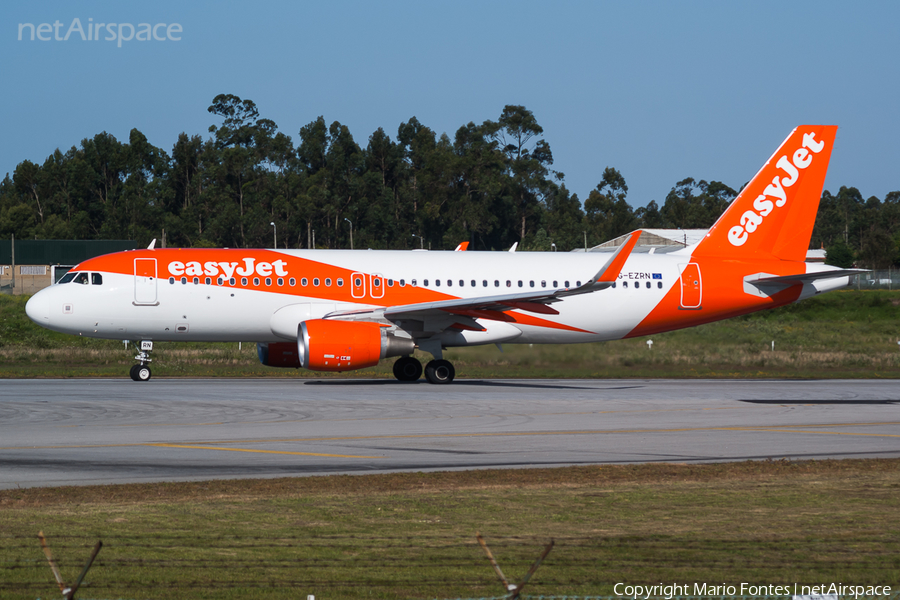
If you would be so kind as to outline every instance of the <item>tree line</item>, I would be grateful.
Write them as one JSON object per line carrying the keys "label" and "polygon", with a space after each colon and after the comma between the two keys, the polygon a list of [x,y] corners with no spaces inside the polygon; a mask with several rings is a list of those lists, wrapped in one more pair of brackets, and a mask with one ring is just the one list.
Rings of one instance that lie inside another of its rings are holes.
{"label": "tree line", "polygon": [[[609,166],[584,201],[566,188],[563,173],[553,170],[553,154],[533,113],[520,105],[505,105],[498,119],[462,125],[452,137],[440,135],[413,117],[399,125],[395,138],[379,127],[362,147],[340,121],[329,124],[321,116],[300,129],[296,140],[281,132],[272,120],[260,117],[255,102],[226,94],[215,97],[207,110],[217,119],[207,136],[180,134],[170,153],[153,145],[135,128],[125,144],[104,131],[65,152],[58,149],[41,164],[25,160],[0,182],[0,236],[47,239],[132,239],[142,246],[163,235],[169,247],[271,247],[276,235],[279,248],[350,248],[351,234],[355,248],[392,249],[451,249],[465,240],[476,250],[504,250],[517,241],[521,250],[566,250],[595,245],[639,228],[708,228],[738,194],[722,182],[685,179],[675,184],[660,207],[655,200],[635,210],[627,201],[628,186],[620,172]],[[824,191],[812,241],[813,247],[825,247],[833,259],[878,268],[900,263],[900,191],[864,200],[856,188],[842,187],[836,196]]]}

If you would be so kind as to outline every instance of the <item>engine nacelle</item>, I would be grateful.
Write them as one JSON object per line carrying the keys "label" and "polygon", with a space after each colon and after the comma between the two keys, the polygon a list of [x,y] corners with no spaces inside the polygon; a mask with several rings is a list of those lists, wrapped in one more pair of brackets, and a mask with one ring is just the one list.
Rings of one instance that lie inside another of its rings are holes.
{"label": "engine nacelle", "polygon": [[298,353],[298,348],[295,343],[287,342],[271,342],[267,343],[257,343],[258,356],[261,363],[266,366],[292,368],[299,368],[301,365]]}
{"label": "engine nacelle", "polygon": [[320,371],[346,371],[375,366],[382,358],[412,354],[416,344],[410,339],[396,337],[388,333],[386,327],[370,322],[346,321],[316,319],[304,321],[299,325],[297,346],[300,365],[306,369]]}

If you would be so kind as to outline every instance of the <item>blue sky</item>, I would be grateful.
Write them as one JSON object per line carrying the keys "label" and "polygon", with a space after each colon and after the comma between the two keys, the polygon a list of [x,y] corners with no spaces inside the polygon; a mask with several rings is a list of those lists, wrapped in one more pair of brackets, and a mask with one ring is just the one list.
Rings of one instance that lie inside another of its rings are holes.
{"label": "blue sky", "polygon": [[[660,205],[673,185],[686,177],[721,181],[737,189],[752,177],[794,126],[808,122],[840,125],[826,187],[834,193],[842,185],[858,187],[865,198],[900,189],[900,116],[900,35],[900,2],[722,2],[336,1],[311,3],[261,0],[254,2],[50,2],[6,3],[0,10],[0,112],[3,116],[0,177],[25,159],[41,162],[58,147],[64,150],[104,130],[127,142],[130,129],[139,128],[153,144],[170,151],[180,131],[205,136],[216,119],[206,111],[214,95],[227,92],[255,102],[263,115],[296,141],[300,128],[320,116],[346,124],[361,147],[379,126],[395,138],[398,125],[413,116],[437,132],[452,135],[463,124],[498,118],[505,104],[521,104],[534,112],[569,188],[584,200],[608,165],[621,171],[629,186],[628,200],[635,208],[655,199]],[[62,36],[75,18],[87,23],[141,24],[180,24],[179,41],[82,41],[76,32],[68,41],[31,41],[28,28],[18,41],[19,24],[62,23]]]}

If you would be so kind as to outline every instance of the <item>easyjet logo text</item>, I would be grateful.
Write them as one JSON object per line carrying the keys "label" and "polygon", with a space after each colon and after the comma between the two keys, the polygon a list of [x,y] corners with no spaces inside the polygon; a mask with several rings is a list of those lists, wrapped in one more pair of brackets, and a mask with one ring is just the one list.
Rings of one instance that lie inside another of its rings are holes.
{"label": "easyjet logo text", "polygon": [[273,275],[280,277],[287,276],[286,261],[278,260],[271,262],[256,262],[256,258],[243,258],[241,262],[218,262],[210,261],[202,263],[194,260],[186,263],[179,261],[173,261],[168,264],[168,272],[173,276],[209,276],[213,277],[222,275],[227,279],[232,277],[236,274],[243,277],[250,276],[254,274],[265,277]]}
{"label": "easyjet logo text", "polygon": [[754,201],[753,206],[754,210],[747,210],[740,216],[740,224],[732,227],[728,233],[728,240],[733,246],[738,247],[746,243],[750,235],[756,231],[766,218],[774,209],[783,207],[787,202],[787,189],[794,185],[798,180],[800,171],[809,167],[813,160],[814,155],[819,153],[825,146],[825,142],[815,141],[815,133],[807,133],[803,135],[801,147],[794,151],[790,161],[787,154],[782,156],[777,160],[776,165],[786,176],[776,175],[772,181]]}

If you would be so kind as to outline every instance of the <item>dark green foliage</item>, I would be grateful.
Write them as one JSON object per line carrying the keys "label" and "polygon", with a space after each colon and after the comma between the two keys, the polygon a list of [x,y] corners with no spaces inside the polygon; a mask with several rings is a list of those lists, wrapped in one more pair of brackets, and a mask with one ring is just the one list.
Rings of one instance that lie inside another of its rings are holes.
{"label": "dark green foliage", "polygon": [[[135,239],[142,246],[159,237],[170,247],[271,247],[276,231],[279,248],[349,248],[351,222],[355,247],[383,249],[450,249],[467,240],[473,250],[503,250],[517,242],[522,250],[568,250],[598,244],[638,228],[708,228],[737,195],[725,184],[685,178],[674,186],[661,206],[654,200],[635,211],[626,199],[628,187],[621,172],[608,166],[584,203],[564,185],[564,175],[552,169],[553,154],[535,115],[522,105],[506,105],[497,120],[465,124],[452,135],[439,135],[414,117],[399,125],[395,139],[382,127],[358,142],[345,125],[319,117],[301,128],[295,139],[279,131],[276,123],[263,117],[253,101],[228,94],[216,95],[207,111],[218,121],[209,128],[210,138],[182,133],[169,153],[151,144],[139,130],[132,130],[125,144],[104,131],[65,152],[57,149],[41,164],[25,160],[0,182],[0,237],[24,239]],[[824,192],[811,246],[830,248],[830,257],[843,244],[861,265],[877,269],[900,262],[900,191],[864,201],[857,189],[842,187],[836,196]]]}

